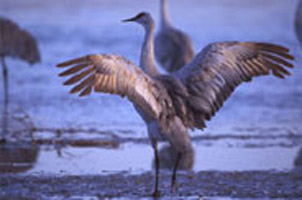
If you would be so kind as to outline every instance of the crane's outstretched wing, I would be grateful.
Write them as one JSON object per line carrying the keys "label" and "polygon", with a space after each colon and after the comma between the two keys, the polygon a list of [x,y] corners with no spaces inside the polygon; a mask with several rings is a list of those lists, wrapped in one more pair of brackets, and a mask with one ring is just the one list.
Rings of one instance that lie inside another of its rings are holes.
{"label": "crane's outstretched wing", "polygon": [[68,80],[64,82],[64,85],[72,85],[77,84],[70,91],[70,93],[80,93],[80,96],[84,96],[89,95],[92,91],[106,93],[116,94],[123,97],[125,96],[146,113],[150,117],[157,117],[160,115],[162,107],[159,105],[161,104],[160,89],[155,81],[146,74],[138,67],[123,57],[116,55],[110,55],[96,54],[94,55],[89,55],[58,64],[57,67],[68,67],[67,70],[59,74],[59,76],[72,76]]}
{"label": "crane's outstretched wing", "polygon": [[189,62],[191,61],[194,55],[194,52],[192,43],[190,38],[184,33],[178,30],[174,29],[169,29],[167,30],[163,30],[159,32],[156,36],[155,41],[155,55],[157,60],[166,71],[170,72],[174,72],[183,67]]}
{"label": "crane's outstretched wing", "polygon": [[196,56],[193,61],[176,73],[176,76],[179,77],[186,86],[190,95],[187,99],[189,110],[190,108],[194,118],[194,126],[201,129],[205,127],[205,120],[209,120],[218,110],[223,104],[223,103],[239,84],[243,82],[250,81],[254,77],[262,75],[268,75],[271,73],[277,77],[282,78],[290,74],[284,67],[293,68],[294,66],[287,60],[292,60],[295,58],[287,52],[290,51],[286,48],[278,45],[263,43],[235,42],[227,42],[225,43],[214,43],[209,45],[198,54]]}

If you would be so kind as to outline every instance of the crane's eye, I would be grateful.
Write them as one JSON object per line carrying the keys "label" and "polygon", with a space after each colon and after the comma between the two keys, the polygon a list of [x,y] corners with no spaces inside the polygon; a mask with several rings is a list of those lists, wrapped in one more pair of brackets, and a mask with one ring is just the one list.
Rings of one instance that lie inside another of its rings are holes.
{"label": "crane's eye", "polygon": [[138,19],[145,16],[147,14],[143,12],[141,13],[140,13],[134,18],[137,19]]}

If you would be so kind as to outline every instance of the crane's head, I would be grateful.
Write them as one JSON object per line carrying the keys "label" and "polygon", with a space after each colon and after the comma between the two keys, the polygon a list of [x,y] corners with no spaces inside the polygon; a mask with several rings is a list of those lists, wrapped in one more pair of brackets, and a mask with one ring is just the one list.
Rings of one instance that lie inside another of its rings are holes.
{"label": "crane's head", "polygon": [[146,12],[142,12],[138,14],[135,17],[123,20],[121,21],[124,22],[135,22],[140,24],[146,28],[151,27],[149,26],[154,26],[154,22],[152,18],[151,14],[150,14]]}

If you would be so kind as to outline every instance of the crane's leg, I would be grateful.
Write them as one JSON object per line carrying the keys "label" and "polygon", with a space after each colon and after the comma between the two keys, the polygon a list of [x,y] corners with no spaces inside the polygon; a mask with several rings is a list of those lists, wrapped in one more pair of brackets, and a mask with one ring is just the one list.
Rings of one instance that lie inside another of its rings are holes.
{"label": "crane's leg", "polygon": [[155,186],[153,194],[153,198],[154,196],[155,198],[160,196],[160,194],[158,190],[158,186],[159,174],[159,159],[158,150],[157,143],[156,141],[152,141],[152,145],[154,150],[155,160]]}
{"label": "crane's leg", "polygon": [[181,153],[179,152],[178,152],[175,163],[172,176],[171,183],[171,192],[173,193],[177,188],[177,184],[176,180],[177,170],[178,169],[181,157]]}
{"label": "crane's leg", "polygon": [[2,125],[3,127],[2,129],[3,133],[2,133],[4,137],[7,134],[8,130],[7,131],[8,125],[8,108],[9,102],[8,85],[8,69],[5,62],[4,57],[1,57],[2,69],[3,78],[4,82],[3,81],[4,89],[4,108]]}

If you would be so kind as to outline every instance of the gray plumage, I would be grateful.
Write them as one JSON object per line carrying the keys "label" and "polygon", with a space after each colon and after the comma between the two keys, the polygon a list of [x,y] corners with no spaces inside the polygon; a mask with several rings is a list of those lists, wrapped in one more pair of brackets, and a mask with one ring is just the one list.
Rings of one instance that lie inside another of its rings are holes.
{"label": "gray plumage", "polygon": [[10,20],[3,17],[0,17],[0,57],[3,57],[2,58],[7,56],[20,59],[29,63],[29,64],[33,64],[40,61],[40,53],[37,44],[36,40],[30,33],[25,30],[21,29],[17,24]]}
{"label": "gray plumage", "polygon": [[[175,165],[178,153],[179,152],[175,150],[169,145],[164,145],[159,151],[160,169],[164,169],[173,170],[173,169]],[[178,169],[181,170],[190,171],[193,169],[194,163],[194,152],[192,147],[192,151],[188,151],[182,154],[181,158],[179,161]],[[153,160],[152,165],[153,170],[156,166],[155,165],[155,160]]]}
{"label": "gray plumage", "polygon": [[297,37],[301,46],[302,46],[302,0],[299,0],[296,11],[295,22],[295,29]]}
{"label": "gray plumage", "polygon": [[277,45],[265,43],[243,42],[225,42],[223,43],[213,43],[204,48],[201,52],[197,54],[193,61],[181,70],[177,72],[176,76],[184,83],[190,95],[187,99],[187,105],[190,115],[189,117],[194,119],[192,126],[202,129],[205,127],[205,120],[210,120],[215,114],[238,85],[244,82],[251,81],[253,77],[272,74],[279,78],[285,78],[285,76],[291,74],[283,67],[293,68],[294,66],[286,60],[291,60],[295,59],[292,55],[288,54],[289,50],[287,48]]}
{"label": "gray plumage", "polygon": [[172,179],[172,188],[174,188],[176,180],[176,171],[182,154],[193,151],[187,129],[204,129],[206,120],[210,119],[219,109],[223,103],[239,84],[249,81],[254,77],[272,74],[280,78],[290,74],[284,67],[294,67],[288,60],[292,60],[293,56],[289,54],[287,48],[272,44],[248,42],[234,42],[214,43],[209,45],[196,55],[194,59],[187,65],[172,75],[161,75],[154,64],[154,51],[153,47],[154,37],[154,23],[150,14],[146,13],[141,13],[135,17],[124,21],[134,21],[142,25],[146,31],[145,41],[142,48],[140,66],[135,65],[121,56],[99,54],[86,56],[58,64],[58,67],[71,67],[59,75],[72,77],[64,83],[68,85],[78,84],[71,89],[71,93],[79,92],[81,97],[87,95],[93,91],[115,94],[128,98],[134,105],[138,112],[145,121],[150,139],[155,153],[156,178],[154,196],[158,194],[158,161],[157,141],[162,140],[168,141],[177,154]]}
{"label": "gray plumage", "polygon": [[183,67],[193,59],[194,53],[192,42],[189,36],[181,31],[176,29],[171,26],[169,15],[168,16],[167,0],[160,0],[161,4],[161,25],[159,30],[155,38],[155,56],[157,60],[164,69],[169,72],[174,72]]}
{"label": "gray plumage", "polygon": [[4,84],[4,115],[3,119],[2,128],[3,132],[7,133],[7,119],[9,99],[8,74],[8,70],[7,66],[5,62],[5,57],[9,57],[16,58],[23,60],[30,64],[33,64],[40,61],[40,55],[36,40],[30,33],[25,30],[20,29],[18,25],[10,20],[0,16],[0,57],[2,64],[2,71]]}

